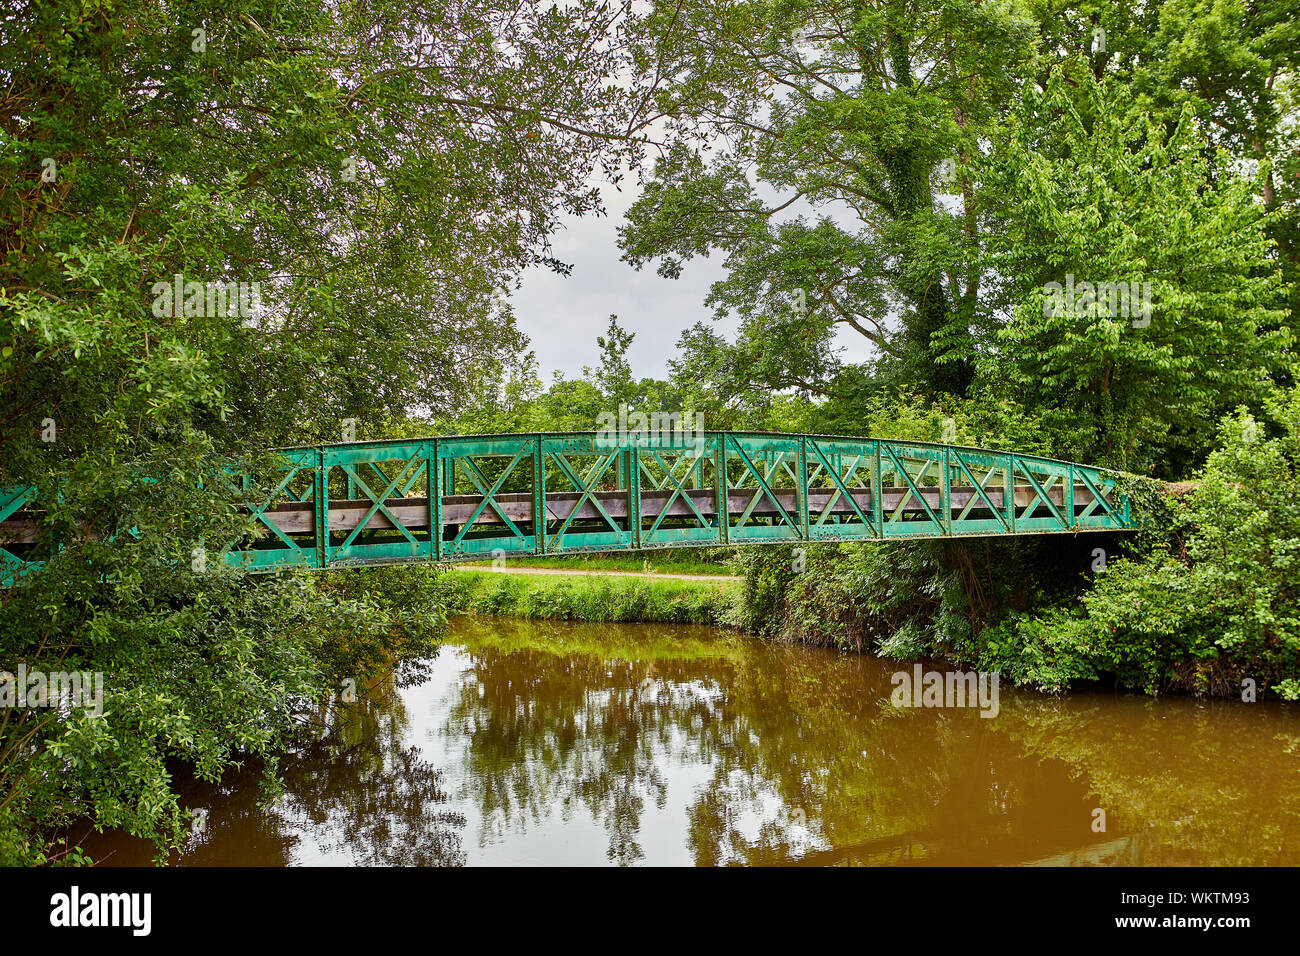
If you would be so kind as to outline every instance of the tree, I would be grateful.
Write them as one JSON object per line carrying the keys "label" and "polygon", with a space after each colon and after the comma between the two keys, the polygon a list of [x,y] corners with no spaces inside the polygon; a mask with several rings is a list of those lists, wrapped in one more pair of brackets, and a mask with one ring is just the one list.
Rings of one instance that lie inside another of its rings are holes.
{"label": "tree", "polygon": [[600,364],[592,377],[596,385],[611,405],[630,402],[634,398],[635,386],[630,365],[625,355],[636,335],[620,328],[616,315],[611,314],[606,335],[597,337],[597,344],[600,349]]}
{"label": "tree", "polygon": [[[995,331],[981,381],[987,394],[1029,398],[1066,457],[1170,475],[1189,468],[1211,441],[1218,418],[1239,403],[1259,406],[1267,397],[1271,380],[1285,366],[1290,337],[1284,327],[1282,282],[1266,232],[1269,217],[1254,198],[1255,182],[1230,173],[1231,157],[1211,150],[1190,115],[1172,130],[1134,107],[1123,86],[1058,67],[1044,92],[1028,88],[984,174],[1001,199],[987,211],[997,230],[989,245],[1009,319]],[[1072,304],[1059,291],[1079,287]]]}
{"label": "tree", "polygon": [[[654,71],[671,78],[658,107],[672,118],[672,137],[643,196],[632,208],[621,236],[626,258],[637,266],[658,258],[662,275],[676,276],[686,260],[718,250],[725,254],[729,276],[715,286],[709,301],[742,317],[741,339],[802,369],[801,386],[816,391],[835,370],[826,353],[833,327],[848,328],[868,339],[904,376],[926,390],[964,393],[974,374],[969,333],[982,279],[975,265],[978,185],[965,171],[1000,103],[1005,101],[1030,38],[1028,24],[997,6],[961,1],[920,5],[906,0],[845,0],[829,3],[700,1],[657,5],[648,27]],[[755,368],[755,379],[779,387],[798,384],[775,375],[773,360]]]}
{"label": "tree", "polygon": [[[550,257],[546,240],[559,216],[598,210],[591,173],[611,174],[637,151],[635,97],[616,79],[627,59],[620,14],[589,0],[545,10],[492,0],[485,4],[242,0],[221,9],[128,0],[57,0],[6,5],[0,19],[0,488],[35,486],[43,513],[30,557],[48,562],[15,588],[0,588],[0,666],[102,671],[109,700],[101,717],[29,711],[0,725],[0,857],[33,860],[46,853],[41,835],[79,812],[170,844],[182,833],[167,760],[182,759],[213,776],[243,751],[271,755],[286,741],[295,710],[332,692],[342,667],[365,671],[357,645],[331,651],[330,620],[353,620],[349,641],[371,626],[402,634],[371,602],[328,599],[299,579],[257,581],[219,568],[219,551],[249,527],[234,511],[241,495],[212,478],[229,469],[267,474],[264,446],[338,439],[341,418],[386,421],[418,405],[433,413],[457,410],[482,378],[461,370],[507,368],[523,342],[497,294],[530,263],[565,267]],[[261,293],[235,314],[221,303],[228,281]]]}

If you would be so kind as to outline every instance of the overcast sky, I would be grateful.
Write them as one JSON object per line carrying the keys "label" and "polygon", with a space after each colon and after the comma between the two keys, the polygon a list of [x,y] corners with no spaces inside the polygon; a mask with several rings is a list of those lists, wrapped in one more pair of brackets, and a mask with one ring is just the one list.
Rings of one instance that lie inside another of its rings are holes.
{"label": "overcast sky", "polygon": [[[595,367],[600,359],[595,337],[604,333],[610,313],[618,315],[621,326],[636,335],[628,355],[634,377],[664,378],[681,332],[698,321],[711,319],[712,311],[703,305],[709,286],[723,275],[720,255],[688,262],[679,280],[659,278],[652,263],[639,271],[620,259],[616,231],[641,190],[631,176],[620,191],[605,183],[601,189],[608,215],[604,217],[569,218],[566,227],[553,236],[553,256],[574,267],[567,277],[539,267],[529,270],[510,297],[521,328],[530,337],[544,382],[549,384],[556,369],[570,379],[580,377],[583,366]],[[865,339],[853,332],[841,333],[836,343],[847,347],[845,359],[862,362],[869,353]],[[731,339],[736,328],[733,318],[717,323],[715,329]]]}
{"label": "overcast sky", "polygon": [[[662,279],[650,265],[639,271],[620,259],[616,231],[640,191],[634,179],[619,191],[605,183],[601,189],[608,216],[566,219],[566,227],[552,237],[554,257],[573,266],[570,276],[563,276],[543,268],[532,268],[524,275],[522,287],[510,296],[521,328],[530,337],[544,382],[549,383],[557,369],[571,379],[580,376],[583,366],[595,367],[600,359],[595,337],[604,333],[610,313],[618,315],[621,326],[636,334],[628,356],[635,377],[664,377],[681,331],[711,314],[703,304],[709,285],[722,276],[719,257],[691,262],[680,280]],[[735,326],[721,325],[729,333]]]}

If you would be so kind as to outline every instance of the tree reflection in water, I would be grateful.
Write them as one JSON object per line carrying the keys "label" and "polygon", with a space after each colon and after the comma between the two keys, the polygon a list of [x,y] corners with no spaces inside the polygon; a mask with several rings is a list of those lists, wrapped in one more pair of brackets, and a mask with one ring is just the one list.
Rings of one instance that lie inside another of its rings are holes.
{"label": "tree reflection in water", "polygon": [[391,686],[374,689],[380,696],[337,708],[333,731],[293,758],[285,768],[285,795],[277,807],[287,826],[321,833],[322,847],[361,865],[400,865],[433,866],[463,865],[466,861],[459,831],[466,825],[463,815],[448,809],[440,771],[424,758],[418,745],[406,743],[410,733],[403,699]]}
{"label": "tree reflection in water", "polygon": [[[665,805],[665,767],[710,767],[710,779],[690,800],[685,838],[696,863],[787,863],[835,847],[871,849],[871,856],[931,855],[937,845],[954,858],[986,859],[992,844],[1004,855],[1014,842],[1028,787],[1031,804],[1046,794],[1034,782],[1037,766],[1019,766],[1004,779],[994,768],[1027,757],[1000,753],[975,712],[898,712],[888,705],[888,671],[882,662],[793,648],[774,648],[678,630],[670,647],[628,629],[483,622],[463,624],[456,635],[470,651],[469,669],[444,723],[443,736],[464,741],[465,780],[455,798],[476,801],[484,819],[525,817],[536,823],[559,807],[566,815],[579,805],[609,833],[607,856],[613,862],[634,862],[644,853],[637,840],[645,804]],[[1065,819],[1057,827],[1038,828],[1015,852],[1035,853],[1044,846],[1067,849],[1090,841]],[[1047,778],[1054,803],[1085,803],[1082,788],[1070,785],[1063,768]]]}
{"label": "tree reflection in water", "polygon": [[[467,862],[460,835],[465,823],[463,815],[448,808],[440,771],[421,755],[420,747],[409,743],[407,711],[391,679],[371,691],[376,695],[350,704],[336,704],[321,715],[325,732],[299,746],[281,762],[283,789],[269,806],[263,804],[261,782],[267,767],[253,762],[215,784],[192,779],[183,787],[183,805],[203,812],[203,821],[183,851],[168,861],[188,865],[289,865],[317,862],[381,865],[459,866]],[[110,865],[144,865],[152,858],[148,844],[120,833],[88,836],[80,842],[94,859]]]}
{"label": "tree reflection in water", "polygon": [[[893,662],[800,647],[782,647],[706,628],[461,619],[453,622],[450,644],[424,671],[362,703],[333,708],[328,732],[283,761],[285,791],[269,809],[257,804],[258,767],[188,790],[185,804],[209,809],[207,827],[179,859],[191,865],[317,863],[457,865],[467,862],[694,862],[700,864],[1286,864],[1300,864],[1300,736],[1294,707],[1079,693],[1055,699],[1003,689],[999,716],[984,720],[976,709],[897,709],[889,703]],[[149,862],[148,848],[117,835],[82,842],[93,856],[115,850],[113,862]],[[1093,832],[1093,813],[1106,809],[1107,831]]]}
{"label": "tree reflection in water", "polygon": [[[1293,781],[1298,767],[1295,718],[1288,710],[1084,693],[1058,699],[1003,690],[1000,716],[985,720],[976,709],[896,709],[888,702],[895,663],[731,638],[704,629],[464,620],[455,635],[468,652],[464,681],[453,696],[441,734],[462,741],[465,772],[454,799],[475,803],[484,815],[522,826],[581,808],[608,832],[607,858],[620,864],[642,859],[641,818],[648,804],[664,808],[674,768],[707,767],[707,781],[691,791],[682,838],[698,864],[849,863],[1030,863],[1297,862],[1300,801],[1294,786],[1274,787],[1266,781]],[[1230,751],[1244,754],[1268,779],[1249,776],[1223,757]],[[1107,829],[1095,833],[1093,810],[1107,809]]]}

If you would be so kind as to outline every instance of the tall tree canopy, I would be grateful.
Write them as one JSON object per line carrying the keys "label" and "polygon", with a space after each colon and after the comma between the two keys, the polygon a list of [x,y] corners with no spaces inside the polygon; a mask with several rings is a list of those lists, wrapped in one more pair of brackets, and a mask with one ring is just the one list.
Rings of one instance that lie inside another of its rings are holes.
{"label": "tall tree canopy", "polygon": [[[674,278],[694,256],[722,253],[727,275],[711,289],[710,304],[741,319],[737,339],[729,344],[701,326],[683,336],[680,368],[712,372],[720,402],[740,392],[777,388],[854,402],[867,382],[983,400],[992,380],[1034,414],[1055,415],[1060,452],[1140,469],[1177,470],[1225,412],[1263,380],[1287,378],[1284,356],[1295,324],[1296,224],[1295,75],[1297,4],[1207,0],[1046,4],[1035,0],[852,0],[814,4],[792,0],[699,0],[656,4],[645,26],[642,64],[664,87],[656,103],[670,120],[652,177],[620,233],[626,259]],[[1032,320],[1045,284],[1077,275],[1081,282],[1152,282],[1155,309],[1149,329],[1060,317],[1051,330]],[[866,374],[846,367],[832,340],[842,329],[866,337],[875,355]]]}
{"label": "tall tree canopy", "polygon": [[[562,268],[546,245],[559,216],[598,210],[593,172],[616,173],[637,147],[638,90],[626,81],[625,11],[586,0],[547,7],[509,2],[190,0],[19,0],[0,10],[0,490],[35,485],[42,512],[34,557],[47,563],[18,587],[0,588],[0,668],[101,671],[107,699],[102,714],[26,710],[0,715],[0,860],[43,860],[48,829],[84,815],[171,844],[182,834],[167,761],[180,757],[211,778],[239,753],[275,754],[305,701],[323,698],[343,675],[363,678],[365,657],[399,653],[425,633],[419,621],[401,629],[369,603],[350,604],[293,579],[254,583],[218,564],[216,552],[245,528],[217,475],[271,445],[339,439],[342,420],[358,418],[361,436],[392,414],[455,411],[520,348],[522,338],[498,295],[530,264]],[[233,314],[218,301],[227,281],[258,289],[264,310]]]}

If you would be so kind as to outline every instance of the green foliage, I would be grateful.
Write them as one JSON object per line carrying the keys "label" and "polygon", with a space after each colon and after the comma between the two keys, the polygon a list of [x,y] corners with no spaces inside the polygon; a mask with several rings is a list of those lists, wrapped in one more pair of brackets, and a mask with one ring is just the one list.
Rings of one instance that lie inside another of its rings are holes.
{"label": "green foliage", "polygon": [[189,816],[172,787],[173,761],[184,761],[199,778],[213,780],[250,758],[265,758],[271,768],[311,707],[327,699],[349,677],[361,689],[368,678],[392,667],[395,653],[430,653],[442,618],[417,603],[408,617],[391,593],[382,607],[351,584],[358,597],[333,596],[303,574],[250,583],[246,576],[215,565],[203,573],[157,573],[156,565],[140,568],[127,547],[115,543],[116,571],[103,572],[110,559],[69,550],[46,573],[33,575],[0,604],[0,628],[6,636],[6,651],[33,669],[101,674],[103,707],[9,709],[0,720],[0,791],[0,859],[5,865],[42,863],[52,851],[48,836],[84,816],[97,826],[117,828],[154,841],[162,853],[188,836]]}
{"label": "green foliage", "polygon": [[[996,356],[982,371],[990,395],[1021,396],[1032,392],[1047,429],[1058,436],[1066,457],[1171,477],[1202,453],[1221,414],[1243,402],[1257,406],[1267,398],[1271,376],[1282,371],[1291,336],[1284,330],[1280,279],[1265,231],[1269,219],[1253,197],[1259,184],[1230,174],[1231,155],[1208,150],[1205,136],[1186,115],[1170,130],[1148,115],[1134,113],[1128,91],[1118,83],[1072,82],[1059,70],[1042,95],[1030,89],[1007,127],[1007,145],[989,180],[1001,180],[999,215],[1002,228],[993,243],[999,272],[1012,278],[1007,295],[1013,319],[998,331]],[[1044,286],[1052,284],[1150,283],[1150,311],[1138,313],[1135,300],[1071,305],[1045,298]]]}
{"label": "green foliage", "polygon": [[476,613],[538,619],[601,622],[653,622],[691,624],[718,624],[725,620],[733,587],[729,583],[691,580],[656,580],[651,578],[608,576],[537,576],[467,571],[450,573],[450,585],[455,588],[454,608]]}
{"label": "green foliage", "polygon": [[985,627],[999,620],[1009,606],[1023,606],[1031,598],[1027,592],[1028,569],[1058,560],[1060,550],[1037,542],[976,539],[969,541],[826,544],[804,547],[801,570],[798,556],[788,548],[743,549],[736,560],[746,575],[746,590],[738,603],[733,623],[759,634],[906,659],[941,655],[956,663],[968,663],[978,655],[976,639]]}
{"label": "green foliage", "polygon": [[[12,862],[79,861],[50,842],[53,830],[81,816],[174,846],[185,828],[167,761],[183,761],[207,778],[250,756],[275,757],[306,710],[335,691],[344,675],[358,684],[405,653],[427,654],[443,615],[399,579],[255,579],[220,568],[219,553],[250,530],[217,477],[229,470],[265,473],[269,446],[337,440],[342,419],[359,418],[361,435],[408,428],[407,409],[450,416],[514,374],[517,394],[529,388],[521,338],[502,292],[531,264],[564,269],[547,247],[559,217],[599,211],[590,175],[611,176],[639,150],[627,83],[614,83],[629,56],[616,15],[591,2],[521,11],[511,4],[238,2],[224,6],[58,0],[4,7],[0,24],[0,488],[36,485],[43,510],[31,556],[48,562],[19,587],[0,590],[0,669],[101,671],[109,704],[102,717],[27,708],[0,716],[0,859]],[[158,296],[177,275],[190,283],[258,283],[264,310],[241,316],[195,297],[171,309]],[[391,605],[367,594],[365,580],[383,581]],[[205,548],[207,573],[191,574],[194,548]]]}
{"label": "green foliage", "polygon": [[1249,677],[1262,693],[1268,689],[1289,700],[1300,696],[1295,663],[1300,659],[1300,617],[1297,613],[1300,543],[1300,395],[1294,390],[1286,401],[1271,405],[1280,434],[1270,439],[1244,410],[1223,422],[1219,444],[1189,494],[1170,503],[1179,549],[1159,548],[1149,555],[1110,562],[1076,613],[1058,609],[1051,614],[1012,621],[989,640],[985,662],[1005,668],[1015,679],[1057,690],[1073,681],[1113,675],[1116,682],[1152,693],[1170,689],[1236,695]]}
{"label": "green foliage", "polygon": [[794,577],[791,549],[780,547],[757,547],[738,551],[736,563],[744,576],[744,586],[730,618],[738,627],[751,633],[770,637],[778,635],[785,624],[786,614],[785,599]]}
{"label": "green foliage", "polygon": [[635,385],[626,354],[635,336],[619,326],[616,315],[611,315],[606,336],[597,336],[597,343],[601,351],[600,364],[593,377],[594,382],[611,406],[616,407],[621,403],[626,403],[634,399]]}

